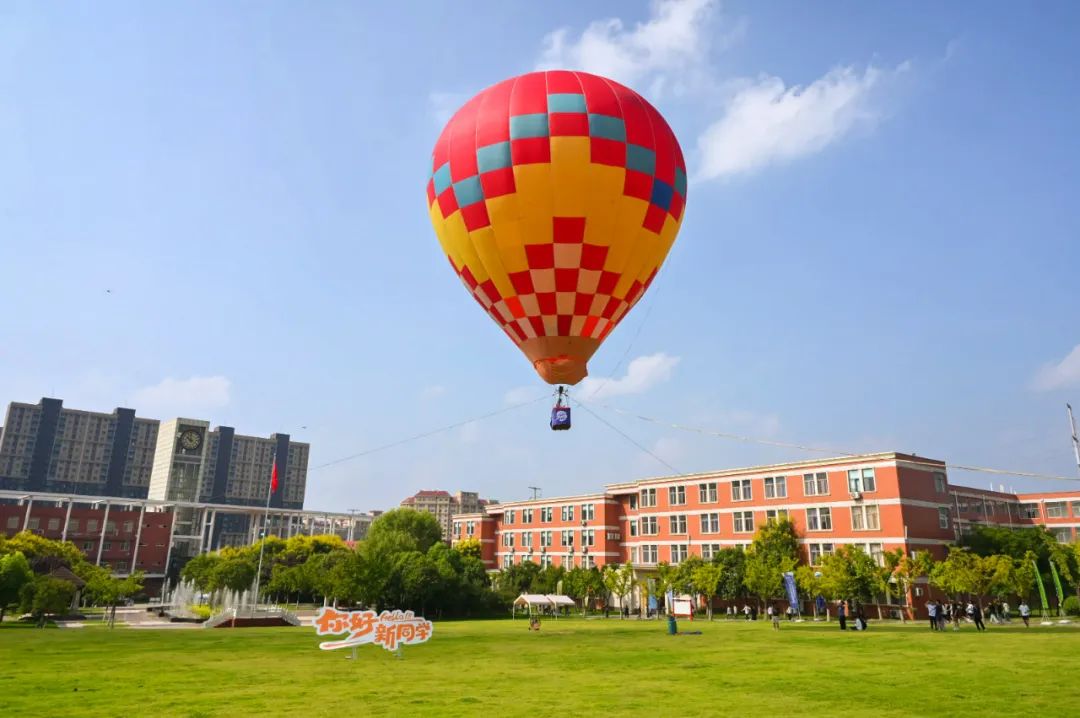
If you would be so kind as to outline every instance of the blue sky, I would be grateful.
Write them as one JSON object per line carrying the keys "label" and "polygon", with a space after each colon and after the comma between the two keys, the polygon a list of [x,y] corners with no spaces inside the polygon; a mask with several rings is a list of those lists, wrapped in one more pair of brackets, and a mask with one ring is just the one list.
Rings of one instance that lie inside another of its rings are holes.
{"label": "blue sky", "polygon": [[[1080,202],[1080,98],[1075,89],[1075,3],[1042,3],[1036,12],[1008,3],[712,3],[671,3],[373,3],[3,4],[0,16],[0,401],[61,397],[69,406],[106,410],[122,404],[149,416],[192,415],[258,435],[283,430],[313,445],[307,504],[316,508],[387,508],[419,488],[473,489],[505,501],[525,497],[531,484],[550,496],[597,490],[605,483],[670,471],[584,411],[568,434],[548,431],[545,401],[402,446],[321,469],[338,458],[549,393],[526,361],[471,300],[441,254],[425,211],[424,182],[440,123],[468,96],[503,78],[539,67],[562,66],[609,74],[643,92],[668,117],[687,155],[692,180],[683,229],[654,287],[591,361],[593,409],[680,472],[813,457],[801,451],[702,437],[615,414],[595,402],[682,424],[845,451],[901,450],[957,462],[1074,476],[1063,403],[1080,403]],[[953,472],[952,481],[986,487],[990,477]],[[1017,488],[1076,486],[1003,478]]]}

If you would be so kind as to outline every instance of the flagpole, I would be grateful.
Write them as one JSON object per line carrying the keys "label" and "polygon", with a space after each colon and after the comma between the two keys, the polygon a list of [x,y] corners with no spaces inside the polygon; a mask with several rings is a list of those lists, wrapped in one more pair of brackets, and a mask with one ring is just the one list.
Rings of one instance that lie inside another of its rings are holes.
{"label": "flagpole", "polygon": [[272,463],[271,478],[268,484],[268,488],[265,507],[264,511],[263,526],[260,539],[260,548],[258,566],[255,579],[254,602],[254,606],[257,607],[259,600],[259,591],[261,576],[261,570],[265,546],[266,530],[271,498],[273,490],[274,476],[276,468],[276,454]]}

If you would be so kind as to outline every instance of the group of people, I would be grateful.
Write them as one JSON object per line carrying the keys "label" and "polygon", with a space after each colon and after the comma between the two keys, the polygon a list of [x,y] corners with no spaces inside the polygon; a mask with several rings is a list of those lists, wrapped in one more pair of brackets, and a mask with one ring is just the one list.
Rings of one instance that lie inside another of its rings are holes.
{"label": "group of people", "polygon": [[853,619],[853,630],[859,631],[863,631],[867,630],[868,626],[863,606],[859,603],[851,603],[847,601],[839,601],[837,604],[837,614],[840,630],[847,630],[847,622],[849,617]]}
{"label": "group of people", "polygon": [[[959,630],[960,621],[965,618],[976,626],[977,631],[985,631],[986,627],[983,620],[984,614],[982,607],[977,603],[969,600],[966,605],[958,601],[950,601],[942,602],[932,598],[926,604],[930,625],[932,631],[945,631],[947,625],[951,623],[954,631]],[[1002,624],[1010,621],[1010,608],[1007,602],[992,602],[987,606],[986,613],[992,623]],[[1030,607],[1022,600],[1017,610],[1025,626],[1029,626]]]}

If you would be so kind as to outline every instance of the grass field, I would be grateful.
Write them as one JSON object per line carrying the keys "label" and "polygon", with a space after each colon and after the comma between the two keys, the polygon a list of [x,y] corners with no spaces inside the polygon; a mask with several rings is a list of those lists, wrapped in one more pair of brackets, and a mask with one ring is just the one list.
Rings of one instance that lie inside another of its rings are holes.
{"label": "grass field", "polygon": [[919,625],[873,625],[867,633],[840,632],[834,624],[786,624],[776,633],[767,622],[680,623],[680,630],[702,630],[704,635],[669,637],[658,621],[548,619],[539,633],[529,633],[523,620],[439,622],[428,645],[406,647],[403,660],[373,645],[362,648],[359,661],[346,660],[347,651],[319,652],[313,628],[171,630],[37,630],[6,625],[0,632],[0,712],[5,716],[226,716],[335,715],[529,716],[604,715],[636,716],[799,715],[830,716],[1068,715],[1080,707],[1080,684],[1074,676],[1080,656],[1080,626],[992,628],[982,635],[967,625],[960,633],[935,634]]}

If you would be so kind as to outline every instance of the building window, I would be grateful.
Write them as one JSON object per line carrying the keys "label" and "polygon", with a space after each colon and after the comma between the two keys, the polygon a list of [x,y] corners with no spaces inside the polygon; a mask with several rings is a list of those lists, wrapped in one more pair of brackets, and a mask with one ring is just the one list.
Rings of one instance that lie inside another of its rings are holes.
{"label": "building window", "polygon": [[57,518],[49,518],[47,524],[47,529],[50,531],[54,531],[59,530],[60,524],[60,520]]}
{"label": "building window", "polygon": [[668,488],[669,500],[669,505],[675,506],[678,505],[683,505],[686,503],[685,486],[674,486]]}
{"label": "building window", "polygon": [[594,520],[595,516],[595,508],[593,504],[583,504],[581,507],[581,519],[584,521],[590,521]]}
{"label": "building window", "polygon": [[1072,539],[1070,528],[1058,528],[1053,531],[1056,540],[1060,543],[1070,543]]}
{"label": "building window", "polygon": [[72,519],[69,523],[69,532],[75,533],[79,531],[80,522],[79,519]]}
{"label": "building window", "polygon": [[780,477],[768,477],[764,479],[764,490],[766,499],[787,498],[786,485],[786,477]]}
{"label": "building window", "polygon": [[12,529],[17,529],[20,524],[20,516],[8,516],[7,523],[7,528]]}
{"label": "building window", "polygon": [[508,568],[512,566],[514,562],[514,558],[512,554],[508,554],[503,556],[503,567]]}
{"label": "building window", "polygon": [[514,535],[511,533],[504,533],[502,542],[504,547],[514,547]]}
{"label": "building window", "polygon": [[87,519],[87,531],[91,533],[96,532],[98,528],[98,520],[94,519]]}
{"label": "building window", "polygon": [[646,545],[641,546],[641,560],[643,564],[656,564],[658,561],[658,547],[654,544]]}
{"label": "building window", "polygon": [[731,483],[731,495],[732,501],[747,501],[752,499],[752,494],[751,481],[747,479],[745,480],[736,480]]}
{"label": "building window", "polygon": [[515,522],[515,510],[509,508],[504,515],[505,523],[512,526]]}
{"label": "building window", "polygon": [[82,546],[82,550],[85,552],[88,552],[92,550],[93,544],[92,542],[84,542]]}
{"label": "building window", "polygon": [[553,545],[552,538],[552,531],[540,531],[540,543],[541,547],[550,547]]}
{"label": "building window", "polygon": [[132,533],[134,526],[133,521],[125,521],[123,524],[123,531],[126,533]]}
{"label": "building window", "polygon": [[563,522],[572,521],[574,520],[574,506],[561,506],[561,519]]}
{"label": "building window", "polygon": [[595,533],[593,529],[582,530],[582,542],[583,546],[587,547],[591,547],[595,545]]}
{"label": "building window", "polygon": [[629,535],[632,537],[636,537],[638,534],[638,520],[629,520]]}
{"label": "building window", "polygon": [[542,554],[540,559],[540,563],[541,567],[548,567],[552,565],[552,556],[546,554]]}
{"label": "building window", "polygon": [[475,521],[466,521],[466,532],[469,537],[474,536],[475,530]]}
{"label": "building window", "polygon": [[629,494],[629,509],[634,510],[638,509],[638,498],[637,494]]}
{"label": "building window", "polygon": [[704,483],[699,485],[699,503],[714,503],[718,501],[718,496],[717,483],[712,482],[710,483]]}
{"label": "building window", "polygon": [[656,507],[656,489],[654,488],[640,490],[640,507]]}
{"label": "building window", "polygon": [[865,468],[863,469],[853,469],[848,471],[849,493],[855,493],[872,492],[876,491],[876,482],[874,468]]}
{"label": "building window", "polygon": [[707,534],[712,534],[719,533],[720,529],[719,513],[710,513],[700,515],[701,532]]}
{"label": "building window", "polygon": [[531,524],[533,520],[533,509],[529,508],[530,509],[522,509],[522,523],[527,524]]}
{"label": "building window", "polygon": [[582,564],[583,568],[590,569],[595,567],[595,559],[592,555],[587,555],[583,557]]}
{"label": "building window", "polygon": [[1071,507],[1073,517],[1080,518],[1080,501],[1073,501]]}
{"label": "building window", "polygon": [[942,494],[946,493],[946,478],[944,473],[938,472],[933,473],[935,491]]}
{"label": "building window", "polygon": [[522,546],[525,547],[531,548],[533,544],[532,537],[533,536],[532,532],[526,532],[522,534]]}
{"label": "building window", "polygon": [[733,528],[735,533],[746,533],[753,532],[754,528],[753,512],[749,511],[737,511],[733,513]]}
{"label": "building window", "polygon": [[686,515],[669,516],[669,529],[671,534],[683,534],[687,533],[687,519]]}
{"label": "building window", "polygon": [[106,551],[111,551],[112,549],[112,542],[110,541],[106,541],[103,546],[103,550]]}
{"label": "building window", "polygon": [[826,472],[811,473],[804,474],[803,478],[804,484],[804,495],[808,496],[829,495],[828,477]]}
{"label": "building window", "polygon": [[770,509],[766,511],[766,518],[767,522],[772,522],[782,518],[783,519],[787,519],[789,515],[788,510],[784,509]]}
{"label": "building window", "polygon": [[1021,517],[1029,519],[1036,519],[1040,517],[1039,505],[1035,503],[1020,504]]}
{"label": "building window", "polygon": [[943,529],[949,529],[949,509],[944,507],[939,507],[938,511],[939,521],[939,527]]}
{"label": "building window", "polygon": [[454,521],[452,531],[453,534],[459,536],[461,535],[461,522],[457,521]]}
{"label": "building window", "polygon": [[884,566],[885,563],[884,558],[883,544],[879,543],[869,543],[867,546],[867,552],[879,566]]}
{"label": "building window", "polygon": [[1067,516],[1066,509],[1066,504],[1063,500],[1059,502],[1049,502],[1045,504],[1046,518],[1064,518]]}
{"label": "building window", "polygon": [[880,529],[879,516],[879,509],[877,505],[869,505],[865,506],[855,506],[851,508],[852,526],[852,530],[876,530]]}
{"label": "building window", "polygon": [[38,530],[40,525],[40,519],[37,517],[31,517],[29,520],[28,527],[31,531]]}
{"label": "building window", "polygon": [[710,560],[717,556],[721,549],[721,544],[702,544],[702,556],[704,560]]}
{"label": "building window", "polygon": [[671,545],[671,563],[676,564],[686,560],[689,554],[688,545],[682,544]]}
{"label": "building window", "polygon": [[819,565],[821,561],[821,557],[825,555],[831,555],[834,551],[833,543],[812,543],[807,545],[809,546],[810,565]]}
{"label": "building window", "polygon": [[542,507],[540,510],[540,523],[550,523],[553,519],[553,507]]}
{"label": "building window", "polygon": [[658,522],[657,517],[653,516],[641,517],[641,531],[643,535],[654,535],[658,534]]}
{"label": "building window", "polygon": [[811,508],[806,510],[807,526],[807,531],[826,531],[831,530],[831,509],[826,507],[820,508]]}
{"label": "building window", "polygon": [[573,530],[562,530],[561,533],[561,544],[564,546],[573,546]]}

